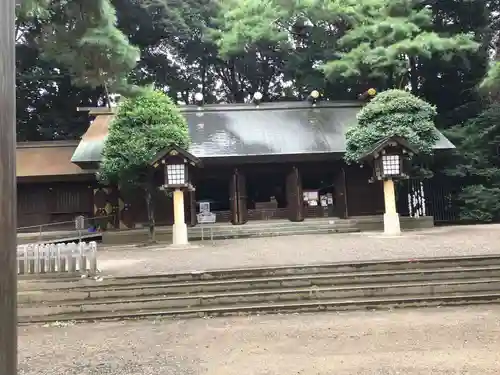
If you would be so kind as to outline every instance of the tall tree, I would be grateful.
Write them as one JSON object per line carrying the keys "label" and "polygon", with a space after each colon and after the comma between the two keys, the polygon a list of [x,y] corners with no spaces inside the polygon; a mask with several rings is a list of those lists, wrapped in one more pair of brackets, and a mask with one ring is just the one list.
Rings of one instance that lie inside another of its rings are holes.
{"label": "tall tree", "polygon": [[227,59],[221,58],[217,48],[212,39],[212,31],[217,29],[217,24],[214,20],[219,13],[219,3],[215,0],[192,0],[181,3],[175,0],[148,1],[120,0],[117,4],[119,26],[130,36],[132,43],[140,47],[142,58],[138,65],[136,77],[139,82],[155,83],[158,88],[166,91],[176,101],[184,103],[193,102],[193,94],[198,91],[203,92],[206,103],[225,102],[242,102],[256,91],[262,91],[268,101],[282,97],[282,66],[287,54],[277,50],[272,43],[261,43],[250,50],[236,54]]}
{"label": "tall tree", "polygon": [[126,35],[116,27],[117,21],[115,9],[109,0],[88,0],[84,1],[76,0],[65,1],[51,0],[23,0],[18,8],[18,26],[23,21],[31,20],[40,33],[37,40],[41,47],[45,56],[64,65],[77,83],[90,86],[113,85],[121,88],[128,73],[135,65],[139,57],[139,50],[130,44]]}
{"label": "tall tree", "polygon": [[496,103],[484,111],[477,117],[470,120],[451,129],[446,133],[457,146],[456,158],[453,160],[454,164],[446,172],[451,176],[458,177],[459,184],[463,187],[457,198],[461,208],[461,216],[465,219],[479,221],[496,221],[500,219],[500,105]]}
{"label": "tall tree", "polygon": [[418,86],[418,74],[415,68],[420,58],[438,57],[446,61],[469,51],[475,51],[479,46],[469,34],[441,35],[428,29],[432,22],[432,14],[430,9],[410,0],[372,0],[368,1],[350,0],[319,2],[314,2],[267,0],[223,0],[222,4],[224,24],[221,28],[218,44],[222,53],[227,55],[239,51],[245,50],[260,40],[275,40],[281,47],[293,53],[296,48],[289,35],[297,33],[297,28],[303,30],[315,25],[324,29],[337,31],[337,36],[330,45],[324,43],[325,55],[314,63],[329,78],[344,78],[371,79],[379,83],[379,87],[405,87],[409,85],[414,92]]}
{"label": "tall tree", "polygon": [[487,0],[466,1],[450,1],[426,0],[425,4],[432,12],[432,22],[430,29],[442,35],[453,35],[467,33],[474,33],[475,39],[480,45],[477,51],[466,51],[460,56],[453,56],[450,60],[446,61],[437,56],[430,59],[420,58],[418,64],[415,68],[420,78],[416,93],[436,105],[438,112],[436,124],[439,128],[444,129],[475,116],[483,109],[483,99],[476,88],[484,76],[488,65],[488,48],[490,41],[489,25],[490,21],[490,13]]}
{"label": "tall tree", "polygon": [[103,90],[101,86],[97,88],[76,86],[72,80],[70,74],[65,67],[58,63],[42,56],[40,49],[35,40],[37,36],[37,29],[25,29],[22,42],[16,44],[16,93],[17,103],[16,107],[17,135],[18,141],[33,141],[59,139],[78,139],[88,126],[89,120],[87,112],[77,112],[77,106],[97,106],[101,101]]}
{"label": "tall tree", "polygon": [[[447,68],[452,78],[442,82],[459,93],[457,85],[461,78],[464,83],[461,88],[468,91],[461,95],[461,100],[471,99],[439,121],[445,126],[454,125],[445,134],[455,143],[457,149],[453,156],[447,160],[448,166],[444,172],[452,177],[457,187],[458,194],[454,197],[460,208],[460,214],[463,219],[478,221],[500,221],[500,207],[498,203],[500,196],[500,161],[499,150],[500,138],[498,126],[500,119],[500,109],[497,102],[500,91],[500,68],[497,72],[500,56],[498,52],[500,31],[500,0],[479,0],[466,4],[460,14],[463,20],[462,26],[469,24],[476,29],[482,45],[477,55],[469,57],[471,66],[468,70],[463,67],[455,69],[458,76],[451,70],[456,67],[450,64]],[[441,95],[443,101],[453,101],[453,95],[444,95],[446,88],[435,93],[436,98]],[[488,59],[491,58],[488,74],[484,77],[484,73],[488,66]],[[474,90],[480,81],[479,91]],[[479,110],[483,111],[476,116],[472,116]],[[460,100],[457,94],[456,101]],[[431,68],[429,74],[435,69]]]}
{"label": "tall tree", "polygon": [[128,73],[135,65],[139,51],[129,43],[126,36],[116,26],[115,10],[108,0],[77,1],[37,0],[22,0],[17,8],[16,31],[16,57],[17,125],[18,141],[32,140],[71,139],[79,138],[88,125],[89,118],[86,113],[77,112],[77,106],[94,106],[106,103],[106,89],[130,92],[126,80]]}
{"label": "tall tree", "polygon": [[143,192],[145,197],[149,223],[149,242],[155,242],[155,223],[154,206],[152,200],[153,194],[156,189],[153,172],[149,163],[157,153],[169,146],[175,145],[185,149],[189,146],[190,141],[187,124],[185,119],[170,98],[160,91],[146,90],[134,98],[127,99],[119,105],[118,111],[110,127],[108,136],[105,142],[102,158],[98,175],[103,182],[119,185],[122,190],[132,187],[140,188]]}
{"label": "tall tree", "polygon": [[483,92],[488,93],[497,98],[500,91],[500,1],[496,0],[484,0],[488,9],[489,17],[489,24],[487,30],[489,41],[488,46],[492,55],[488,72],[480,86]]}

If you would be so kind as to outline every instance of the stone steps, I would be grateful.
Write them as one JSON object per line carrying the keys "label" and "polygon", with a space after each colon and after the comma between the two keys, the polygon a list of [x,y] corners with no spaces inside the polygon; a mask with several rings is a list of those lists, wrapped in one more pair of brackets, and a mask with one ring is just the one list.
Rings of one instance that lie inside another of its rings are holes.
{"label": "stone steps", "polygon": [[63,320],[89,320],[164,315],[236,314],[255,312],[284,311],[308,311],[316,309],[347,309],[400,305],[497,302],[500,298],[500,256],[478,256],[392,261],[344,263],[222,270],[161,275],[110,278],[106,278],[101,282],[89,279],[59,281],[55,279],[19,282],[19,322],[24,323]]}
{"label": "stone steps", "polygon": [[199,240],[207,240],[247,238],[264,237],[269,237],[291,235],[324,234],[347,233],[353,233],[360,232],[360,230],[355,224],[338,224],[336,225],[329,225],[307,226],[298,227],[294,226],[286,227],[277,227],[249,228],[244,230],[224,229],[220,229],[214,230],[212,234],[206,229],[203,234],[201,231],[191,231],[188,238],[192,241]]}
{"label": "stone steps", "polygon": [[477,255],[475,256],[453,256],[410,259],[376,260],[292,265],[202,270],[190,270],[182,272],[162,274],[122,276],[123,277],[104,276],[104,280],[97,285],[92,279],[83,278],[78,274],[72,275],[66,274],[54,276],[50,274],[39,274],[35,280],[32,276],[19,276],[18,290],[47,290],[61,288],[69,288],[100,285],[100,287],[107,286],[147,284],[211,280],[239,280],[245,278],[253,278],[307,275],[316,275],[328,273],[374,272],[379,271],[393,272],[398,271],[443,269],[481,267],[500,267],[500,255]]}
{"label": "stone steps", "polygon": [[432,295],[420,295],[414,296],[402,295],[394,297],[388,297],[378,298],[374,297],[327,300],[318,300],[262,303],[252,304],[239,304],[219,306],[199,306],[184,308],[177,308],[167,309],[163,308],[128,310],[118,310],[102,312],[97,311],[83,312],[51,313],[43,315],[27,315],[21,313],[18,319],[20,324],[58,322],[59,321],[86,321],[147,318],[152,317],[181,317],[186,318],[212,316],[224,316],[274,313],[290,313],[324,311],[338,311],[372,309],[385,309],[394,308],[440,306],[496,303],[500,303],[500,292],[471,292],[467,293],[459,293]]}
{"label": "stone steps", "polygon": [[[320,234],[351,233],[360,231],[357,224],[357,220],[351,219],[325,218],[327,219],[313,219],[301,222],[293,222],[281,220],[274,220],[255,222],[249,222],[244,225],[221,224],[199,225],[188,228],[188,237],[190,241],[262,237],[282,236],[287,235]],[[147,232],[143,229],[134,229],[130,230],[111,231],[103,233],[103,244],[113,244],[137,242],[143,241],[147,239]],[[172,236],[172,227],[157,227],[156,238],[161,241],[170,241]]]}
{"label": "stone steps", "polygon": [[101,301],[116,298],[126,298],[138,296],[156,296],[207,293],[242,292],[256,290],[274,290],[282,288],[314,288],[334,285],[339,286],[349,285],[353,286],[362,285],[371,285],[384,283],[419,282],[431,280],[478,280],[500,277],[500,266],[453,268],[430,270],[421,269],[406,271],[383,271],[367,272],[333,273],[266,277],[258,278],[243,278],[231,280],[192,281],[188,282],[155,282],[128,284],[102,284],[75,286],[60,284],[52,285],[53,289],[26,289],[18,292],[18,303],[44,303],[49,304],[53,301],[60,302],[71,301],[92,300]]}

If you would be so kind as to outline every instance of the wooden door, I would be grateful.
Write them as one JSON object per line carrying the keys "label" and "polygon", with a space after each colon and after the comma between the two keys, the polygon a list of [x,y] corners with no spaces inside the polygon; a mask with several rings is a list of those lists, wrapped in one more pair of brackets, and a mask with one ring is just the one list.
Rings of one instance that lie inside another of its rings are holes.
{"label": "wooden door", "polygon": [[286,190],[287,200],[288,216],[290,221],[298,222],[304,220],[303,207],[303,202],[302,183],[300,173],[297,167],[293,167],[286,177]]}

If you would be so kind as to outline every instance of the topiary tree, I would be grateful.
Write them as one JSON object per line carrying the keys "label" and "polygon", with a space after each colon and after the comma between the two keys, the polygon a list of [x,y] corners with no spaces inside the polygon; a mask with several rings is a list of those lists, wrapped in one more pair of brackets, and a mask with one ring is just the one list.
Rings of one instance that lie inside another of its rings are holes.
{"label": "topiary tree", "polygon": [[408,92],[401,90],[387,90],[374,97],[357,115],[357,124],[349,128],[346,133],[346,152],[344,157],[347,163],[358,162],[361,155],[375,143],[387,137],[396,136],[404,138],[422,154],[432,154],[432,149],[438,138],[434,123],[434,118],[437,113],[434,106]]}
{"label": "topiary tree", "polygon": [[136,97],[126,99],[119,105],[117,113],[110,126],[109,133],[104,146],[98,177],[101,181],[118,185],[122,188],[137,187],[141,189],[145,195],[149,226],[149,242],[155,242],[155,221],[154,208],[152,202],[152,194],[156,189],[153,170],[150,166],[150,162],[155,155],[166,147],[174,144],[184,149],[188,147],[190,142],[187,123],[185,119],[170,98],[162,92],[148,89]]}

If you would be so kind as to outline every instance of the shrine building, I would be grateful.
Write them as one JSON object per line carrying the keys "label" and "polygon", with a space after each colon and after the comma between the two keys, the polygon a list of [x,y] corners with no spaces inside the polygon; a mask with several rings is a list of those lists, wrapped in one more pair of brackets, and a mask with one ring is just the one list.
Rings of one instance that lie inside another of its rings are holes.
{"label": "shrine building", "polygon": [[[346,144],[345,131],[356,122],[356,115],[362,107],[360,102],[333,102],[325,101],[314,104],[305,102],[287,102],[186,106],[180,108],[187,121],[191,138],[190,153],[201,160],[203,166],[194,170],[190,179],[196,190],[185,192],[186,222],[190,225],[196,225],[196,216],[201,206],[215,213],[217,223],[243,224],[249,221],[283,219],[298,221],[321,217],[346,218],[367,215],[382,215],[384,210],[381,181],[369,182],[374,172],[369,168],[346,164],[343,160]],[[145,201],[135,192],[120,192],[118,188],[100,185],[95,178],[110,123],[113,119],[113,110],[109,108],[86,108],[94,119],[80,141],[63,141],[19,143],[17,147],[18,227],[66,221],[71,222],[78,214],[90,217],[105,216],[107,228],[134,228],[147,223]],[[173,223],[172,198],[158,189],[154,198],[157,225],[169,225]],[[439,140],[435,146],[436,152],[455,148],[437,129]]]}

